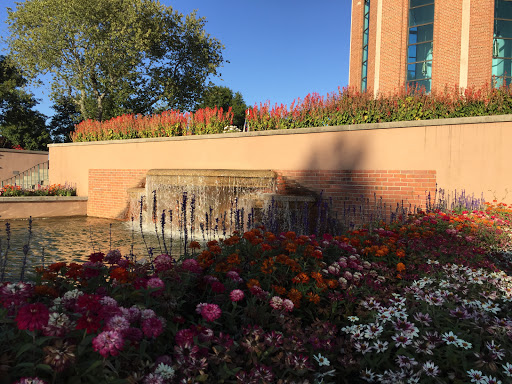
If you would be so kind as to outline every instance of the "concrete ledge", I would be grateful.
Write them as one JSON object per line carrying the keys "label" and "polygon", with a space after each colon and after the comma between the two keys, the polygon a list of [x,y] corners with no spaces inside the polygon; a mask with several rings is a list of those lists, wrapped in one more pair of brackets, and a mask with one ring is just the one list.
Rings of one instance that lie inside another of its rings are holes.
{"label": "concrete ledge", "polygon": [[292,129],[282,129],[259,131],[197,135],[166,137],[112,140],[54,144],[48,144],[48,147],[59,147],[89,145],[105,145],[131,143],[160,142],[171,141],[196,140],[219,139],[262,136],[290,135],[297,134],[349,131],[404,128],[434,126],[446,126],[468,124],[497,123],[508,122],[512,122],[512,115],[509,114],[505,115],[496,115],[453,118],[406,121],[398,121],[367,124],[353,124],[337,126],[330,126]]}
{"label": "concrete ledge", "polygon": [[30,216],[34,218],[57,217],[66,216],[83,216],[87,215],[87,197],[67,196],[36,196],[34,197],[0,197],[0,220],[15,219],[29,218]]}

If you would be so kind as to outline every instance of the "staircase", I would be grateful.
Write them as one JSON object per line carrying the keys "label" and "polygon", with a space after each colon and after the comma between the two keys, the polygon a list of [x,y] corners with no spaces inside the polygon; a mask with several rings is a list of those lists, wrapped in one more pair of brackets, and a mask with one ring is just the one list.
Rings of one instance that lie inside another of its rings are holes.
{"label": "staircase", "polygon": [[14,185],[19,186],[24,189],[35,189],[39,186],[45,186],[49,184],[49,161],[47,161],[36,165],[31,168],[12,177],[1,181],[0,183],[0,187],[3,187],[7,185]]}

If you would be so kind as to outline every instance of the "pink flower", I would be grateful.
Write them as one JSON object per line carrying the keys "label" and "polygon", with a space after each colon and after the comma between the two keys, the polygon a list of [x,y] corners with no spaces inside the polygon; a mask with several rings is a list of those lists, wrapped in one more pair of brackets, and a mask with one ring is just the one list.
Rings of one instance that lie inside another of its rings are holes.
{"label": "pink flower", "polygon": [[293,310],[294,306],[293,302],[292,301],[288,299],[284,299],[283,302],[283,307],[285,311],[290,312]]}
{"label": "pink flower", "polygon": [[182,346],[186,344],[187,343],[193,343],[193,339],[198,333],[196,329],[186,328],[188,329],[183,329],[177,332],[175,337],[175,341],[177,345]]}
{"label": "pink flower", "polygon": [[120,251],[116,249],[115,250],[111,250],[109,251],[104,259],[104,261],[110,264],[116,264],[121,260],[122,256]]}
{"label": "pink flower", "polygon": [[158,289],[152,293],[153,296],[156,296],[162,293],[165,286],[165,284],[161,279],[157,277],[152,277],[154,278],[150,278],[147,282],[146,287],[152,289]]}
{"label": "pink flower", "polygon": [[221,282],[215,281],[216,282],[212,282],[211,285],[212,291],[215,293],[222,293],[225,291],[225,287],[224,286]]}
{"label": "pink flower", "polygon": [[182,268],[188,271],[199,274],[200,273],[202,272],[202,269],[197,260],[193,259],[187,259],[182,262]]}
{"label": "pink flower", "polygon": [[149,338],[155,338],[159,336],[163,331],[164,326],[164,322],[162,318],[152,317],[144,320],[143,320],[141,328],[145,336]]}
{"label": "pink flower", "polygon": [[108,320],[106,325],[105,330],[111,330],[124,331],[124,330],[129,328],[130,327],[130,323],[129,322],[126,318],[122,316],[116,315]]}
{"label": "pink flower", "polygon": [[243,279],[239,276],[238,272],[231,270],[226,273],[226,276],[231,280],[237,283],[242,283],[243,281]]}
{"label": "pink flower", "polygon": [[278,296],[273,296],[270,301],[270,305],[273,309],[280,310],[283,308],[283,299]]}
{"label": "pink flower", "polygon": [[166,271],[172,269],[173,265],[173,261],[171,257],[169,255],[165,254],[160,254],[162,255],[157,256],[154,261],[154,265],[156,272],[161,272]]}
{"label": "pink flower", "polygon": [[39,330],[48,325],[49,315],[49,310],[44,304],[40,303],[35,303],[26,305],[20,308],[17,315],[15,319],[17,323],[18,329],[23,330],[31,330],[29,331]]}
{"label": "pink flower", "polygon": [[43,380],[36,377],[23,377],[25,378],[21,378],[20,380],[15,382],[14,384],[46,384],[47,382]]}
{"label": "pink flower", "polygon": [[230,296],[231,301],[236,302],[241,301],[244,297],[244,293],[243,291],[239,289],[234,289],[236,290],[231,291]]}
{"label": "pink flower", "polygon": [[109,354],[113,356],[117,356],[122,349],[124,344],[124,340],[121,334],[117,331],[106,331],[101,333],[92,340],[93,349],[101,354],[105,358],[109,356]]}
{"label": "pink flower", "polygon": [[207,321],[214,321],[220,318],[222,312],[219,306],[215,304],[208,304],[200,303],[196,308],[196,312],[199,308],[201,316]]}

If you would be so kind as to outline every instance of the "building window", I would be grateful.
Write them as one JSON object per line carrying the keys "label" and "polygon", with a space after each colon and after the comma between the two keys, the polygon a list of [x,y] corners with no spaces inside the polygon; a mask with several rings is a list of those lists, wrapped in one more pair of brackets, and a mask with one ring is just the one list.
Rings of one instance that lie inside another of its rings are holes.
{"label": "building window", "polygon": [[369,29],[369,22],[370,0],[365,0],[364,11],[363,39],[362,62],[361,87],[361,89],[363,92],[367,90],[367,83],[368,61],[368,51]]}
{"label": "building window", "polygon": [[434,0],[410,0],[409,5],[409,27],[407,53],[407,75],[406,84],[408,88],[419,88],[424,89],[426,93],[431,91],[432,66],[433,38],[434,6]]}
{"label": "building window", "polygon": [[494,25],[493,53],[492,68],[492,79],[494,87],[506,86],[510,85],[512,77],[512,1],[508,0],[495,0]]}

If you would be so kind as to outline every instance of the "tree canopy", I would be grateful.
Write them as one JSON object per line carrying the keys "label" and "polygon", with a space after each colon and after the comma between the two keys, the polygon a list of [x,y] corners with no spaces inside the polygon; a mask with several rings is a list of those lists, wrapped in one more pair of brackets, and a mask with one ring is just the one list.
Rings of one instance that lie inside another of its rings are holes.
{"label": "tree canopy", "polygon": [[151,0],[27,0],[17,4],[16,10],[8,9],[8,19],[10,34],[8,41],[13,59],[31,80],[48,73],[52,80],[52,97],[55,101],[66,97],[73,101],[84,119],[92,118],[102,120],[124,113],[147,113],[159,108],[187,109],[192,107],[205,88],[208,77],[218,75],[218,70],[223,62],[221,42],[204,32],[205,19],[199,18],[193,13],[185,17],[171,8]]}
{"label": "tree canopy", "polygon": [[240,92],[233,93],[233,91],[229,88],[224,86],[210,85],[203,94],[197,106],[199,108],[203,108],[207,107],[211,108],[220,107],[227,111],[230,106],[233,112],[233,124],[242,129],[244,125],[247,107]]}
{"label": "tree canopy", "polygon": [[32,94],[25,91],[23,87],[26,83],[26,79],[22,76],[17,68],[4,56],[0,56],[0,147],[5,147],[10,148],[16,146],[20,146],[25,149],[36,150],[47,150],[46,146],[50,141],[50,135],[45,123],[46,117],[39,112],[33,109],[37,105],[37,101]]}

